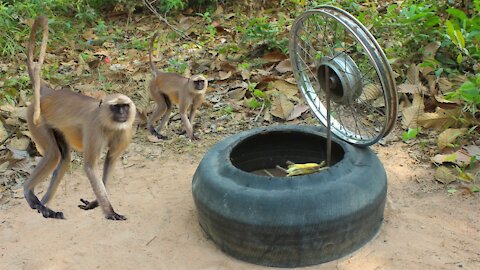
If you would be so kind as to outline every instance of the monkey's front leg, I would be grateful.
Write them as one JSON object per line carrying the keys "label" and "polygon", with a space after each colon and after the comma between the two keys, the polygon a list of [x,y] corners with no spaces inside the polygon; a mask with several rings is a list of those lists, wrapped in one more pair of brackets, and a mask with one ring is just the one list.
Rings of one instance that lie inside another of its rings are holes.
{"label": "monkey's front leg", "polygon": [[103,181],[98,180],[94,173],[94,165],[96,158],[90,154],[87,154],[88,150],[85,153],[85,165],[84,169],[90,182],[97,199],[95,201],[89,202],[85,200],[81,200],[86,205],[83,207],[78,206],[85,210],[92,209],[100,205],[104,214],[107,219],[114,220],[126,220],[126,217],[115,212],[109,200],[104,183],[108,177],[111,167],[113,160],[108,153],[104,164],[104,169],[105,167]]}
{"label": "monkey's front leg", "polygon": [[[112,168],[113,164],[110,151],[108,151],[105,157],[105,160],[103,170],[103,176],[102,181],[105,187],[106,187],[110,171],[110,168]],[[78,207],[84,210],[89,210],[94,209],[99,206],[98,202],[97,200],[89,201],[82,198],[79,200],[84,204],[82,205],[78,205]]]}
{"label": "monkey's front leg", "polygon": [[186,132],[188,137],[192,140],[197,140],[200,139],[193,134],[193,129],[189,119],[187,116],[187,108],[188,108],[187,104],[181,104],[179,108],[179,113],[184,126]]}
{"label": "monkey's front leg", "polygon": [[181,116],[182,121],[184,125],[185,130],[188,137],[192,140],[198,140],[199,138],[193,133],[193,129],[191,124],[186,114],[180,114]]}

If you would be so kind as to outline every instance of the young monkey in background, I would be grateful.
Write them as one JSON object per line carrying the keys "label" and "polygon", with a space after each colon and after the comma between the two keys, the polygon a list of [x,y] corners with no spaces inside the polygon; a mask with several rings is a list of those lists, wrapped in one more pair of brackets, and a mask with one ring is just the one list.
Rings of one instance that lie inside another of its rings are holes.
{"label": "young monkey in background", "polygon": [[[150,95],[156,104],[156,108],[148,120],[147,125],[148,130],[159,139],[166,139],[167,137],[160,134],[162,129],[168,120],[172,107],[172,103],[179,105],[179,113],[187,135],[192,140],[196,140],[199,138],[193,134],[193,123],[196,112],[203,102],[205,97],[205,93],[209,82],[202,75],[195,75],[188,78],[178,74],[159,71],[154,64],[152,54],[153,46],[158,33],[155,33],[151,39],[149,55],[149,59],[153,77],[149,85]],[[153,125],[161,117],[161,121],[157,131]]]}

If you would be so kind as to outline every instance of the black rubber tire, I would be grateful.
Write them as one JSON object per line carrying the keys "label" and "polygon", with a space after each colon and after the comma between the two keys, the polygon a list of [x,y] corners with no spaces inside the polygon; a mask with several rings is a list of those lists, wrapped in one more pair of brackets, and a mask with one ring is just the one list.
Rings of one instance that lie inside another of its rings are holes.
{"label": "black rubber tire", "polygon": [[325,159],[326,134],[323,128],[308,126],[277,126],[256,129],[237,134],[218,143],[209,150],[199,165],[193,178],[192,191],[198,214],[199,223],[208,236],[226,253],[242,260],[261,265],[283,267],[297,267],[317,264],[333,260],[348,254],[362,246],[376,235],[382,223],[387,190],[387,178],[384,168],[374,153],[368,148],[356,147],[332,137],[332,166],[322,172],[294,177],[273,177],[256,175],[250,172],[259,169],[270,168],[289,160],[296,163],[311,162],[319,162]]}

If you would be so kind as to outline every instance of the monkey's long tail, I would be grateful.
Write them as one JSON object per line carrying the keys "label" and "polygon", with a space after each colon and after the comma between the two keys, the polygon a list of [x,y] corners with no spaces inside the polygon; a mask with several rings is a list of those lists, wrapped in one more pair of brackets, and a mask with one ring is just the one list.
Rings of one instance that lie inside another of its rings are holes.
{"label": "monkey's long tail", "polygon": [[157,74],[158,70],[155,66],[153,60],[152,52],[153,50],[153,46],[156,39],[158,35],[158,31],[157,33],[156,31],[152,37],[150,44],[149,58],[151,70],[154,77]]}
{"label": "monkey's long tail", "polygon": [[[46,52],[47,43],[48,37],[48,18],[41,16],[37,17],[32,26],[28,47],[27,60],[27,66],[29,75],[32,82],[34,93],[33,91],[34,99],[34,111],[33,122],[36,126],[40,121],[40,99],[41,77],[41,68],[43,64]],[[43,34],[39,57],[37,64],[34,63],[34,58],[35,38],[37,30],[39,26],[43,27]]]}

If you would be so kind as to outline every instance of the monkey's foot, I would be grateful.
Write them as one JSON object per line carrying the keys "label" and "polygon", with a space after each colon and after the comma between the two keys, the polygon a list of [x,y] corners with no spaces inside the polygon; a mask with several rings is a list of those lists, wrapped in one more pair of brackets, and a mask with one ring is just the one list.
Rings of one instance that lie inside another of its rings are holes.
{"label": "monkey's foot", "polygon": [[[188,137],[192,140],[199,140],[199,137],[194,134],[191,134],[193,135]],[[180,130],[182,131],[178,131],[177,134],[180,135],[185,135],[186,133],[186,131],[184,130]]]}
{"label": "monkey's foot", "polygon": [[47,218],[64,219],[64,217],[63,212],[57,212],[50,209],[40,202],[38,198],[34,195],[33,191],[29,190],[28,190],[24,192],[25,198],[32,209],[36,209],[39,213],[41,213],[43,217]]}
{"label": "monkey's foot", "polygon": [[84,204],[82,205],[78,205],[78,207],[84,210],[90,210],[95,208],[99,206],[98,202],[99,201],[95,200],[91,202],[87,200],[81,199],[79,200]]}
{"label": "monkey's foot", "polygon": [[152,135],[156,136],[157,138],[161,140],[165,140],[169,138],[168,137],[160,134],[155,130],[156,129],[152,127],[154,126],[150,126],[149,128],[148,126],[148,129]]}
{"label": "monkey's foot", "polygon": [[161,140],[168,140],[168,136],[157,134],[159,135],[156,135],[157,138]]}
{"label": "monkey's foot", "polygon": [[186,133],[186,131],[185,130],[184,130],[177,131],[177,134],[180,135],[185,135]]}
{"label": "monkey's foot", "polygon": [[57,212],[50,209],[42,205],[38,205],[36,209],[38,209],[36,210],[44,216],[42,217],[48,218],[61,219],[65,219],[63,213],[64,212]]}
{"label": "monkey's foot", "polygon": [[116,212],[112,211],[112,213],[106,215],[105,217],[110,220],[127,220],[127,218],[123,215],[117,214]]}

